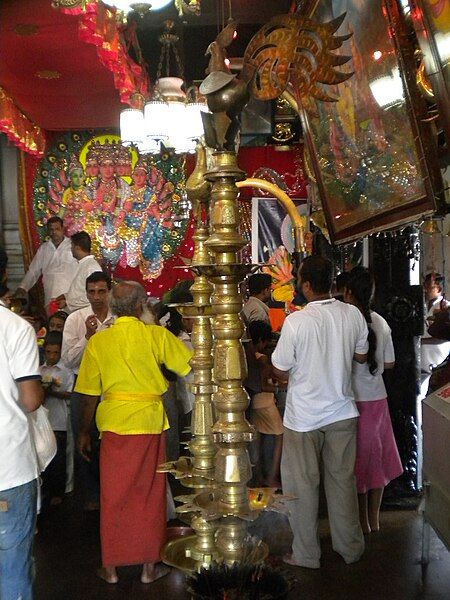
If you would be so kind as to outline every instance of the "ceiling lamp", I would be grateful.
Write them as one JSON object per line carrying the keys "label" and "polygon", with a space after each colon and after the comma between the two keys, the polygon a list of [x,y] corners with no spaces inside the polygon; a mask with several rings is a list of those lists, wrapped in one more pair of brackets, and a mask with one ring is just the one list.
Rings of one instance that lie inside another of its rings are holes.
{"label": "ceiling lamp", "polygon": [[[203,135],[201,112],[207,110],[206,104],[199,101],[197,88],[193,87],[189,88],[186,93],[182,89],[184,85],[183,68],[176,46],[179,38],[172,30],[174,25],[173,21],[165,21],[165,32],[159,37],[162,47],[158,68],[156,81],[151,99],[144,105],[144,98],[136,93],[132,99],[132,107],[121,112],[120,119],[120,128],[122,143],[126,145],[136,145],[141,153],[158,153],[162,141],[166,147],[173,148],[176,153],[194,152],[197,140]],[[175,58],[180,77],[170,76],[170,55],[171,51]],[[166,67],[166,76],[162,77],[162,67],[164,63]]]}
{"label": "ceiling lamp", "polygon": [[105,4],[113,7],[120,11],[126,15],[131,12],[134,11],[142,17],[151,10],[159,10],[170,4],[173,0],[153,0],[150,2],[139,2],[135,0],[105,0]]}
{"label": "ceiling lamp", "polygon": [[125,22],[127,14],[134,12],[138,14],[142,17],[151,10],[156,11],[165,8],[173,1],[178,12],[179,17],[183,17],[192,15],[199,16],[201,12],[201,0],[154,0],[141,2],[134,0],[103,0],[106,5],[116,8],[116,10],[121,12]]}

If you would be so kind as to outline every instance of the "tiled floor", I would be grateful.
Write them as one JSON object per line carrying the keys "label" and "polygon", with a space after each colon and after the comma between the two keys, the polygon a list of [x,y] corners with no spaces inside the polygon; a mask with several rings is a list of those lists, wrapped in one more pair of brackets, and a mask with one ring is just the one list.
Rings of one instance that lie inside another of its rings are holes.
{"label": "tiled floor", "polygon": [[[430,563],[426,569],[420,563],[422,522],[420,515],[414,510],[385,511],[382,515],[382,531],[366,536],[366,551],[361,561],[348,567],[332,549],[325,518],[321,522],[322,546],[322,568],[316,571],[301,568],[285,567],[295,576],[296,582],[288,598],[303,600],[420,600],[450,600],[450,554],[433,532],[431,539]],[[139,582],[139,567],[122,568],[119,572],[120,580],[118,585],[108,585],[96,577],[95,571],[100,561],[98,534],[98,513],[85,513],[79,509],[76,498],[69,498],[65,503],[40,520],[36,543],[37,573],[37,600],[135,600],[154,599],[184,600],[189,598],[183,573],[174,570],[168,576],[151,585],[144,585]],[[273,513],[265,513],[256,524],[256,531],[269,544],[272,555],[281,556],[289,549],[290,531],[284,516]]]}

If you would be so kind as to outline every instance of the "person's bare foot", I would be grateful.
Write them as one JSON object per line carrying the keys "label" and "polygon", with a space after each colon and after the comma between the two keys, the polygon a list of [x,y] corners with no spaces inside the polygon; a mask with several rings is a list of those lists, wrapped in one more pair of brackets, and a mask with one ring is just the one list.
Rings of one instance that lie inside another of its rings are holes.
{"label": "person's bare foot", "polygon": [[97,575],[102,579],[108,583],[113,584],[114,584],[118,583],[118,579],[117,574],[115,567],[102,567],[97,570]]}
{"label": "person's bare foot", "polygon": [[159,564],[150,563],[145,565],[144,563],[141,576],[141,582],[145,584],[151,583],[169,574],[171,570],[169,567],[161,563]]}
{"label": "person's bare foot", "polygon": [[295,558],[292,554],[287,554],[283,556],[283,562],[287,564],[292,566],[308,568],[313,569],[320,569],[320,561],[313,560],[309,559],[304,561],[300,561]]}

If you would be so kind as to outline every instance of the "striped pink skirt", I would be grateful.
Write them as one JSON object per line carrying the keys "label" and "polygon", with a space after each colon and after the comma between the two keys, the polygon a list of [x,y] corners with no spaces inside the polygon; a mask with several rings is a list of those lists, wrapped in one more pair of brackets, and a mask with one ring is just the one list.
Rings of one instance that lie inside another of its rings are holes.
{"label": "striped pink skirt", "polygon": [[357,437],[357,452],[355,468],[356,483],[358,493],[366,493],[369,489],[383,488],[388,483],[402,474],[403,470],[393,432],[387,400],[383,399],[374,401],[356,402],[359,413]]}

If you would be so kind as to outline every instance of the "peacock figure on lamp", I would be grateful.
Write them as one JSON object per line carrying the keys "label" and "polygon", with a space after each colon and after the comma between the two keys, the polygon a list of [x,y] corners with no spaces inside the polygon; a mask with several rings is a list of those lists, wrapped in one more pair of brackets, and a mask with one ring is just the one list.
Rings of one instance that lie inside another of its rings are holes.
{"label": "peacock figure on lamp", "polygon": [[300,106],[313,115],[317,114],[314,99],[333,103],[338,99],[330,95],[320,84],[336,85],[354,75],[335,69],[349,61],[352,57],[333,53],[352,35],[335,35],[345,17],[345,13],[331,21],[321,24],[298,14],[280,15],[273,18],[257,32],[248,45],[244,55],[243,68],[239,76],[232,74],[226,62],[226,49],[232,42],[237,24],[231,20],[208,47],[206,54],[211,56],[206,77],[200,87],[200,92],[205,96],[212,115],[204,114],[206,141],[208,146],[223,150],[234,150],[240,126],[239,115],[251,96],[259,100],[273,100],[286,91],[291,91]]}

